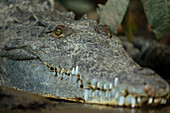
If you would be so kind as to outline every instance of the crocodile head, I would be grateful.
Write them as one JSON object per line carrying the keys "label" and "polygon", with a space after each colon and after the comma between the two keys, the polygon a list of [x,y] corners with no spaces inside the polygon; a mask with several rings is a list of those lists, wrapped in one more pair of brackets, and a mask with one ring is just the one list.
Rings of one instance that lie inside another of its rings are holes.
{"label": "crocodile head", "polygon": [[[120,40],[116,37],[109,34],[109,30],[107,26],[98,25],[94,20],[76,20],[72,19],[74,13],[61,13],[57,11],[40,12],[32,12],[27,10],[23,10],[16,14],[24,15],[24,19],[14,15],[6,20],[6,26],[1,28],[0,45],[0,84],[6,86],[26,91],[39,93],[48,96],[53,96],[58,98],[89,103],[103,104],[119,106],[128,106],[135,107],[145,105],[150,105],[165,104],[168,98],[169,88],[169,84],[153,71],[149,69],[141,67],[132,60],[123,48]],[[13,6],[14,10],[15,6]]]}

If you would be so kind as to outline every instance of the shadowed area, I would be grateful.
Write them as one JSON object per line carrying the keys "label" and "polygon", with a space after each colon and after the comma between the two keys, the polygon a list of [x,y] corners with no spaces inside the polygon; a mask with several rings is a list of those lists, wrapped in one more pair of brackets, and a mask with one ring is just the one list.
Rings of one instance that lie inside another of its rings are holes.
{"label": "shadowed area", "polygon": [[129,108],[123,108],[119,107],[117,108],[109,106],[95,105],[83,104],[77,103],[73,103],[62,101],[57,101],[54,99],[51,101],[43,97],[36,94],[33,94],[16,90],[14,89],[4,87],[0,87],[0,112],[3,113],[23,113],[21,112],[28,113],[52,113],[91,113],[89,112],[98,113],[145,113],[169,113],[170,111],[170,105],[168,104],[165,106],[150,107],[134,108],[133,109]]}

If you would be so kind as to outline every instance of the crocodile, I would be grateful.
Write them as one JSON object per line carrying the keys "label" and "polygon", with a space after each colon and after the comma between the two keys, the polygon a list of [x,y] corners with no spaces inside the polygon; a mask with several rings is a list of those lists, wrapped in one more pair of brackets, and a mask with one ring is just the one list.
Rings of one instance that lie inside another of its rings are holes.
{"label": "crocodile", "polygon": [[94,20],[87,19],[83,18],[75,21],[73,12],[63,12],[55,10],[54,9],[55,4],[50,0],[49,1],[45,0],[1,0],[0,5],[1,10],[0,13],[0,85],[28,92],[37,93],[44,96],[57,98],[76,102],[117,106],[137,107],[153,105],[166,104],[169,98],[169,92],[170,88],[168,83],[151,69],[147,68],[141,67],[136,63],[131,58],[124,49],[121,42],[118,37],[111,35],[108,26],[99,24]]}

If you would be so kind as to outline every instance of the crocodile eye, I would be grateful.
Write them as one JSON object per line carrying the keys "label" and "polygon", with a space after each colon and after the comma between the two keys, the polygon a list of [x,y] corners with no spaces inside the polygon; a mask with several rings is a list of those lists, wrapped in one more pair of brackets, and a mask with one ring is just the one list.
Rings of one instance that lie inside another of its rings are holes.
{"label": "crocodile eye", "polygon": [[53,31],[53,37],[57,38],[58,39],[69,36],[70,35],[73,33],[73,29],[71,27],[62,25],[58,25]]}
{"label": "crocodile eye", "polygon": [[59,36],[60,35],[62,34],[62,29],[60,28],[56,28],[55,34]]}
{"label": "crocodile eye", "polygon": [[63,25],[60,25],[56,27],[53,31],[53,35],[54,37],[59,39],[60,38],[65,36],[64,27]]}

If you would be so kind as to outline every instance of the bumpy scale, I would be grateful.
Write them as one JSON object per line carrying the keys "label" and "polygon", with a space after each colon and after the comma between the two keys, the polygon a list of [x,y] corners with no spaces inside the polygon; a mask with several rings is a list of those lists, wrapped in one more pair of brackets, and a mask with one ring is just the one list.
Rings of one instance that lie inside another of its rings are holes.
{"label": "bumpy scale", "polygon": [[146,105],[166,104],[168,98],[169,88],[169,84],[153,71],[149,69],[141,67],[132,60],[123,48],[120,40],[116,37],[110,35],[107,26],[98,25],[95,20],[73,20],[74,14],[71,12],[60,12],[52,9],[54,5],[50,1],[40,0],[15,0],[11,1],[1,0],[0,5],[0,63],[0,85],[30,92],[34,92],[42,94],[46,96],[51,96],[58,98],[86,103],[103,104],[118,106],[125,106],[136,107]]}

